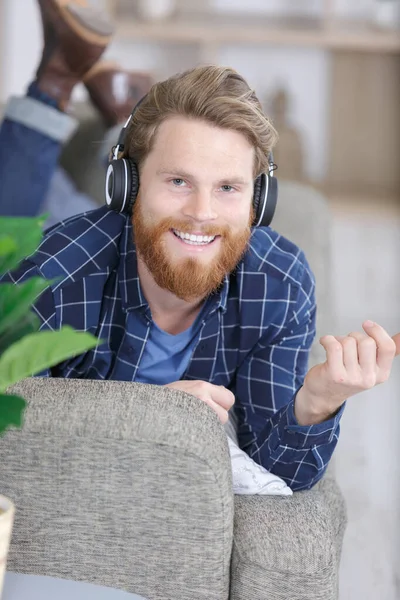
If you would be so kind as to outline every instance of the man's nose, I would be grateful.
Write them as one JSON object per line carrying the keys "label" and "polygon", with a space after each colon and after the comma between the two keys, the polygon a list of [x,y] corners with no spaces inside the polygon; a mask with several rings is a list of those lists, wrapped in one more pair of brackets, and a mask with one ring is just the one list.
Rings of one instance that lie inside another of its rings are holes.
{"label": "man's nose", "polygon": [[210,192],[204,191],[196,191],[191,194],[186,203],[183,210],[184,215],[198,221],[209,221],[217,218],[217,213],[215,207],[215,200]]}

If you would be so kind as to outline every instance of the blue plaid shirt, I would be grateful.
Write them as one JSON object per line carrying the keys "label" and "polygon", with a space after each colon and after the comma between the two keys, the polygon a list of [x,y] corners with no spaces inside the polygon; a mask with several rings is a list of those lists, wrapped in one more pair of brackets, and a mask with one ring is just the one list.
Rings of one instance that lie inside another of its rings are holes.
{"label": "blue plaid shirt", "polygon": [[[268,227],[253,230],[249,249],[235,272],[226,278],[219,292],[212,297],[202,321],[198,340],[183,379],[206,381],[229,388],[235,395],[240,447],[265,468],[283,478],[293,490],[309,489],[322,477],[338,440],[341,411],[328,421],[312,426],[299,426],[294,415],[294,399],[307,371],[309,349],[315,334],[315,315],[314,280],[303,253],[293,244]],[[117,370],[119,379],[135,381],[152,321],[150,309],[140,287],[132,228],[129,217],[102,208],[71,218],[48,231],[37,252],[22,263],[17,270],[4,276],[1,281],[21,282],[35,275],[57,280],[37,300],[34,309],[41,321],[41,329],[55,330],[66,324],[80,331],[89,331],[103,341],[98,347],[84,354],[66,361],[49,370],[45,375],[68,378],[113,379]]]}

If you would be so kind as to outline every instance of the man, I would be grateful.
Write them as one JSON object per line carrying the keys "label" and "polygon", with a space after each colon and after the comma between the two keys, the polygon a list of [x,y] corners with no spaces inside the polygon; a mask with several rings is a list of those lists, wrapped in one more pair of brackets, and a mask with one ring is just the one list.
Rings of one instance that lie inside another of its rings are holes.
{"label": "man", "polygon": [[262,466],[284,479],[293,490],[309,489],[322,477],[338,440],[339,424],[346,398],[388,379],[395,353],[400,351],[400,333],[392,338],[377,324],[364,322],[364,332],[354,332],[343,338],[328,335],[321,339],[328,360],[307,372],[307,355],[315,333],[314,281],[305,257],[296,246],[267,227],[252,228],[254,179],[268,168],[268,156],[277,136],[255,95],[241,76],[231,69],[212,66],[195,69],[154,85],[135,113],[125,142],[123,155],[138,166],[140,186],[137,198],[132,197],[133,214],[122,214],[103,208],[72,218],[49,231],[37,252],[3,280],[20,282],[38,274],[57,281],[39,297],[34,308],[44,329],[56,329],[67,324],[77,329],[93,332],[102,341],[96,349],[61,364],[48,372],[48,376],[128,380],[163,385],[188,392],[210,405],[224,424],[233,405],[237,419],[240,446]]}

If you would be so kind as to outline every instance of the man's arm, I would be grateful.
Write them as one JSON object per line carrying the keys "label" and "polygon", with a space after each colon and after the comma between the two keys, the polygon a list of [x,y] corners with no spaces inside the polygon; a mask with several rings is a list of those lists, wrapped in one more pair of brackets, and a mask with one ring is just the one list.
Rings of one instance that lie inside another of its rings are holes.
{"label": "man's arm", "polygon": [[251,354],[239,368],[234,385],[231,389],[236,397],[235,407],[239,420],[239,444],[250,456],[270,471],[283,478],[293,490],[309,489],[321,478],[325,471],[338,440],[339,432],[339,422],[343,408],[333,417],[322,423],[310,426],[300,425],[295,417],[294,406],[296,393],[301,387],[307,372],[309,351],[315,335],[315,317],[316,311],[313,279],[309,270],[304,267],[300,285],[293,294],[286,320],[274,339],[270,339],[268,332],[261,338]]}

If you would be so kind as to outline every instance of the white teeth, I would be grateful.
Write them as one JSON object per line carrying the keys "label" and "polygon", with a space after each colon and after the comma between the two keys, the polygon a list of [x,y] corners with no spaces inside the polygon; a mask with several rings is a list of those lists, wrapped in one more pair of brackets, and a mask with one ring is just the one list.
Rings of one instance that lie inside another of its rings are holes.
{"label": "white teeth", "polygon": [[174,234],[189,244],[196,245],[203,245],[211,243],[215,238],[217,236],[204,236],[185,233],[181,232],[177,230],[173,229]]}

